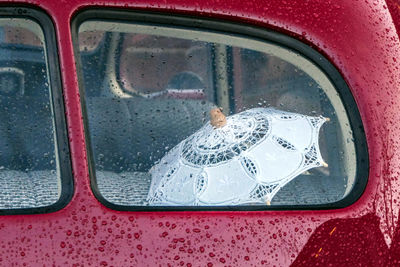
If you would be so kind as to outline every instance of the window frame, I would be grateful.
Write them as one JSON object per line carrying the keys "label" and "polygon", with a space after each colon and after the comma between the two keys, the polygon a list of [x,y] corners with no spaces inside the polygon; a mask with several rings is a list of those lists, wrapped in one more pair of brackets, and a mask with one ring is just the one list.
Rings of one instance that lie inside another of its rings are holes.
{"label": "window frame", "polygon": [[28,208],[0,209],[0,215],[39,214],[50,213],[60,210],[66,206],[72,198],[74,190],[74,185],[72,171],[72,166],[70,156],[67,129],[64,108],[64,103],[58,54],[57,40],[53,21],[45,12],[36,8],[24,6],[0,7],[0,18],[22,18],[30,20],[36,23],[42,28],[44,37],[45,48],[47,62],[46,63],[49,75],[49,92],[50,96],[49,103],[52,106],[53,114],[55,137],[54,144],[55,154],[58,158],[59,168],[57,176],[60,180],[60,196],[58,201],[48,206]]}
{"label": "window frame", "polygon": [[[108,208],[120,211],[249,211],[272,210],[321,210],[345,208],[358,200],[364,191],[368,181],[369,171],[369,163],[367,143],[361,118],[355,101],[349,87],[340,73],[330,61],[310,46],[290,36],[264,28],[232,22],[218,21],[213,19],[166,14],[151,12],[129,11],[116,8],[105,9],[89,8],[74,15],[71,22],[71,29],[75,58],[84,124],[89,173],[91,186],[94,195],[98,201]],[[89,130],[82,66],[80,56],[78,36],[80,25],[89,20],[101,20],[118,23],[147,24],[168,27],[209,31],[221,34],[232,34],[246,38],[246,37],[274,44],[297,53],[313,63],[324,73],[334,86],[346,111],[355,140],[356,161],[357,165],[354,185],[351,191],[342,199],[335,202],[323,204],[292,205],[228,206],[128,206],[115,204],[108,201],[102,196],[97,185],[94,162]]]}

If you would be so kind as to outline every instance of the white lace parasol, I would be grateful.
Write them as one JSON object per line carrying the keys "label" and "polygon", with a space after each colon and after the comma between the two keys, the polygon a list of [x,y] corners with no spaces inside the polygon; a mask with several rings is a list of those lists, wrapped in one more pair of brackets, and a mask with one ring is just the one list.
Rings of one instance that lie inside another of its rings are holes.
{"label": "white lace parasol", "polygon": [[290,113],[268,108],[254,108],[219,120],[206,123],[202,128],[169,151],[150,171],[152,180],[148,196],[149,205],[182,205],[186,206],[201,205],[209,206],[222,205],[234,205],[254,203],[269,203],[276,193],[286,184],[303,172],[314,167],[327,166],[320,154],[318,143],[319,129],[327,119],[323,117],[312,117],[294,113]]}

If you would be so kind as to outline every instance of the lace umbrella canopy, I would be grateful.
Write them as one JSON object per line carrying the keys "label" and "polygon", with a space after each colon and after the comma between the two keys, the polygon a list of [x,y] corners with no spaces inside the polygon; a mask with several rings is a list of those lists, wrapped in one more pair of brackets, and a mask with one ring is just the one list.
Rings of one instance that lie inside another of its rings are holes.
{"label": "lace umbrella canopy", "polygon": [[203,127],[173,148],[150,171],[152,178],[151,186],[148,195],[148,201],[150,205],[168,205],[199,206],[232,205],[264,203],[269,204],[273,197],[281,188],[300,174],[309,169],[327,165],[323,160],[319,150],[318,139],[320,128],[327,119],[323,117],[312,117],[294,113],[285,112],[270,108],[254,108],[225,118],[219,110],[211,110],[211,122],[207,122]]}

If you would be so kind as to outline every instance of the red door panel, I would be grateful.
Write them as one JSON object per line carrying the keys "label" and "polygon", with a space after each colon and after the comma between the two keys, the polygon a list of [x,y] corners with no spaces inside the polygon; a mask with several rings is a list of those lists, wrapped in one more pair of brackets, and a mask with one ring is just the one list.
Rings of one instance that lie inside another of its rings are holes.
{"label": "red door panel", "polygon": [[[74,0],[62,2],[49,1],[30,1],[29,4],[45,10],[54,21],[58,42],[67,122],[75,186],[74,196],[69,204],[61,210],[50,214],[2,216],[0,223],[1,265],[31,265],[136,266],[261,266],[287,266],[294,262],[298,267],[319,263],[323,266],[353,265],[357,263],[363,266],[385,266],[389,259],[394,265],[398,244],[399,179],[400,161],[399,155],[400,115],[398,107],[400,102],[399,38],[385,1],[224,1],[118,1],[84,1]],[[75,12],[88,7],[112,7],[188,15],[237,22],[282,32],[298,39],[317,49],[337,67],[350,87],[359,109],[367,137],[370,165],[368,185],[361,198],[351,206],[338,210],[322,210],[207,212],[131,212],[115,211],[104,207],[96,199],[91,191],[87,163],[78,85],[71,36],[70,22]]]}

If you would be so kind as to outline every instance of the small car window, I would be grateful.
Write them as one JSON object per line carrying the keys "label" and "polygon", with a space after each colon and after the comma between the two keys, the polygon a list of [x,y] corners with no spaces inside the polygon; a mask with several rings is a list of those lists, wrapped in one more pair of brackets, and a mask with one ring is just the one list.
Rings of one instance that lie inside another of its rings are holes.
{"label": "small car window", "polygon": [[[323,205],[340,201],[350,193],[356,182],[358,164],[354,134],[345,108],[334,84],[318,66],[297,52],[267,41],[238,35],[188,28],[89,20],[81,24],[78,31],[80,58],[83,74],[83,82],[94,177],[93,186],[98,196],[107,202],[120,207],[194,206],[198,207]],[[84,49],[87,43],[95,43],[96,49]],[[102,37],[94,42],[90,40],[93,36]]]}
{"label": "small car window", "polygon": [[53,108],[50,100],[51,94],[48,70],[46,42],[41,26],[32,20],[23,18],[0,18],[0,153],[0,209],[6,210],[39,208],[53,205],[60,199],[61,191],[61,184],[59,172],[59,164],[55,144],[56,140],[53,117]]}

